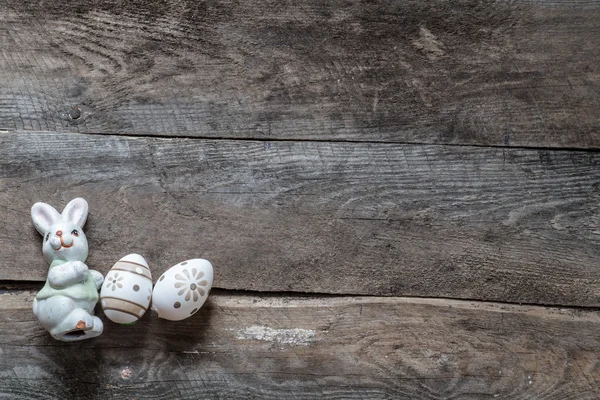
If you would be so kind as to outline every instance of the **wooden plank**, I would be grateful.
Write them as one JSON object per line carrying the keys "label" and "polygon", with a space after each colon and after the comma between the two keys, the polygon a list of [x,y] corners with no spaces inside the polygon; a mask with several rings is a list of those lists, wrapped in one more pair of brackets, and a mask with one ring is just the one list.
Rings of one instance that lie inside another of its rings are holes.
{"label": "wooden plank", "polygon": [[205,257],[215,263],[215,287],[234,289],[442,297],[588,306],[600,306],[600,153],[445,146],[299,142],[273,142],[143,138],[76,134],[0,133],[0,220],[4,221],[0,236],[0,280],[45,280],[47,265],[40,253],[41,241],[30,220],[30,206],[37,201],[46,201],[61,209],[70,199],[81,195],[89,201],[91,213],[85,229],[90,241],[90,266],[104,273],[121,257],[134,251],[146,257],[156,278],[168,267],[188,258]]}
{"label": "wooden plank", "polygon": [[71,344],[56,342],[41,329],[29,311],[33,295],[29,292],[0,294],[0,397],[13,399],[30,398],[83,398],[108,397],[117,399],[148,398],[179,399],[212,398],[317,399],[422,399],[456,398],[465,399],[534,399],[538,400],[597,399],[600,395],[600,361],[598,357],[600,321],[597,311],[588,311],[443,300],[360,297],[343,298],[317,297],[304,298],[220,293],[211,296],[207,305],[194,317],[178,323],[159,320],[153,315],[145,315],[134,327],[119,326],[108,321],[103,335],[97,339]]}
{"label": "wooden plank", "polygon": [[600,148],[600,1],[587,1],[435,0],[430,2],[382,0],[367,2],[353,0],[231,1],[167,0],[163,1],[57,0],[31,3],[18,0],[4,0],[0,20],[0,130],[35,130],[241,138],[376,141],[587,148]]}

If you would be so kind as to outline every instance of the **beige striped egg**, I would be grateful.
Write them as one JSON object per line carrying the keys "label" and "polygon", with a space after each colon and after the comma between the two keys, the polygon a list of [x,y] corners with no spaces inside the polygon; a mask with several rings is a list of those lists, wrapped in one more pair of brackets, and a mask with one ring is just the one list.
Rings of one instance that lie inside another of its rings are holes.
{"label": "beige striped egg", "polygon": [[150,303],[152,292],[152,279],[150,270],[146,261],[143,257],[137,254],[129,254],[118,261],[111,269],[107,275],[100,292],[100,302],[103,309],[104,313],[111,321],[122,324],[131,324],[137,321],[145,312],[148,308]]}

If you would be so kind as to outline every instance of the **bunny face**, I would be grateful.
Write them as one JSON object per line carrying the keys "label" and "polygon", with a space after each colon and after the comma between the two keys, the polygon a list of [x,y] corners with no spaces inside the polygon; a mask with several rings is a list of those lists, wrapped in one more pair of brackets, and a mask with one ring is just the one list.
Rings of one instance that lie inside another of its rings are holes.
{"label": "bunny face", "polygon": [[80,227],[68,221],[64,221],[51,226],[50,230],[44,235],[42,251],[46,259],[50,262],[55,260],[74,261],[79,261],[84,262],[88,254],[88,243],[85,235]]}
{"label": "bunny face", "polygon": [[87,218],[88,212],[88,206],[86,201],[80,197],[70,201],[60,215],[52,206],[45,203],[35,203],[31,212],[34,225],[43,238],[42,252],[45,257],[50,263],[55,260],[72,261],[79,261],[84,262],[88,254],[88,245],[87,240],[82,228]]}

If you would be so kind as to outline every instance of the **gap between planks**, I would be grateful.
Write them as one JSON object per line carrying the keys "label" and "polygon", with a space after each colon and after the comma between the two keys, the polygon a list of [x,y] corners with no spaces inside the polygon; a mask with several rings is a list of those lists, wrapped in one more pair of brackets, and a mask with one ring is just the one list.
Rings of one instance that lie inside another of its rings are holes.
{"label": "gap between planks", "polygon": [[[478,309],[491,311],[516,312],[526,312],[538,310],[551,310],[555,312],[578,313],[588,313],[596,316],[600,319],[600,307],[547,304],[539,303],[521,303],[472,299],[464,298],[413,296],[380,296],[374,295],[317,293],[286,291],[270,291],[236,290],[217,288],[212,288],[210,298],[229,299],[234,303],[220,304],[230,306],[239,302],[244,302],[248,301],[257,306],[265,307],[274,306],[278,307],[295,306],[322,306],[325,302],[329,305],[370,303],[403,304],[425,305],[465,309]],[[35,295],[42,288],[43,284],[29,281],[5,281],[0,281],[0,309],[11,309],[14,304],[23,305],[21,301],[13,303],[8,296],[24,296],[32,302]]]}
{"label": "gap between planks", "polygon": [[[596,153],[600,152],[600,148],[558,147],[543,146],[509,145],[493,145],[454,143],[416,142],[412,141],[368,140],[342,139],[292,138],[278,138],[274,139],[260,136],[252,137],[232,137],[218,136],[184,135],[149,134],[135,133],[85,132],[74,132],[60,132],[60,134],[89,135],[113,137],[142,138],[169,140],[176,140],[180,139],[191,140],[205,140],[235,142],[239,141],[244,142],[265,142],[270,143],[285,142],[308,143],[337,143],[386,145],[429,146],[471,148],[498,149],[530,150],[537,151],[551,151],[555,152],[568,151],[573,151],[587,153]],[[54,134],[57,133],[53,131],[21,130],[0,130],[0,134],[25,134],[30,133],[41,134]]]}

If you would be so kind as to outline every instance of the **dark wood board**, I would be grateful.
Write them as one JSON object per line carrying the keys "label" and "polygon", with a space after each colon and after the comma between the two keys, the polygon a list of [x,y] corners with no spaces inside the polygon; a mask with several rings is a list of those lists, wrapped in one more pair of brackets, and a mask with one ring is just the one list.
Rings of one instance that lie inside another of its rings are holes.
{"label": "dark wood board", "polygon": [[600,148],[600,1],[535,1],[457,0],[411,1],[299,0],[294,1],[100,0],[55,0],[39,2],[4,0],[0,12],[0,129],[240,138],[373,141],[584,148]]}
{"label": "dark wood board", "polygon": [[278,142],[149,138],[80,134],[0,133],[0,249],[0,280],[45,281],[47,265],[41,254],[41,238],[31,224],[30,207],[35,201],[46,201],[60,209],[74,196],[87,198],[91,212],[86,229],[90,244],[89,266],[105,274],[120,257],[133,252],[145,255],[156,278],[170,266],[189,258],[204,257],[212,261],[216,270],[215,287],[246,290],[441,297],[587,306],[600,306],[600,153],[589,152],[358,143]]}
{"label": "dark wood board", "polygon": [[599,319],[597,311],[588,311],[443,300],[361,297],[338,298],[326,297],[303,298],[220,293],[211,295],[206,306],[192,318],[176,323],[157,319],[155,315],[147,314],[133,326],[119,326],[106,320],[105,332],[98,339],[68,344],[55,341],[38,325],[30,311],[33,294],[29,292],[12,292],[0,295],[0,398],[15,399],[72,398],[152,399],[240,399],[245,398],[282,399],[529,399],[533,400],[596,399],[600,396]]}

